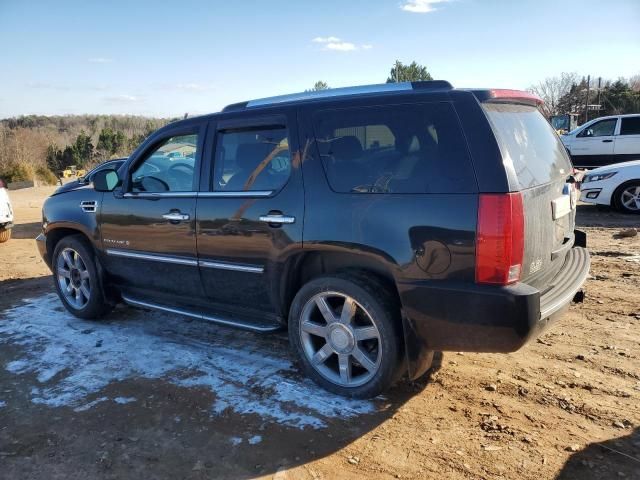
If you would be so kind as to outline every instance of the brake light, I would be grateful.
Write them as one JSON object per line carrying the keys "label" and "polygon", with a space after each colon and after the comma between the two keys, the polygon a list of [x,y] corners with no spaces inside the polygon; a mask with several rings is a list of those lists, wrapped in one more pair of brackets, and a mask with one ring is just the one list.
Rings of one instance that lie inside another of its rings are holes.
{"label": "brake light", "polygon": [[524,91],[509,89],[493,89],[489,91],[489,96],[491,100],[498,100],[511,101],[531,103],[535,105],[540,105],[544,103],[542,99],[536,95],[532,93]]}
{"label": "brake light", "polygon": [[480,194],[479,203],[476,245],[476,272],[475,277],[477,283],[505,285],[519,281],[521,276],[524,247],[524,217],[522,197],[521,193],[509,193],[505,194]]}

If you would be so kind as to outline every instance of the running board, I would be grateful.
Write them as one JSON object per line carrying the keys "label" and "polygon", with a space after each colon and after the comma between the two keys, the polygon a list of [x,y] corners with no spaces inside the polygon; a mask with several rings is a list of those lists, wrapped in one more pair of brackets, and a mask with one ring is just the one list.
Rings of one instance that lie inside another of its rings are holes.
{"label": "running board", "polygon": [[283,326],[277,323],[265,324],[257,324],[249,322],[244,322],[221,317],[202,314],[188,311],[139,300],[134,299],[122,294],[123,301],[131,306],[156,310],[187,316],[193,318],[209,321],[217,324],[261,333],[279,331]]}

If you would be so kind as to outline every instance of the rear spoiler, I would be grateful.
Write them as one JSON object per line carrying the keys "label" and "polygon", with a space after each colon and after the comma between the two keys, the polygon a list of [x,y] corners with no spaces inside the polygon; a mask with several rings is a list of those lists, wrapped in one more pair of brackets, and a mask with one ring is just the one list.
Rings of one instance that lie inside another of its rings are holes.
{"label": "rear spoiler", "polygon": [[481,103],[491,102],[492,103],[513,103],[529,105],[537,107],[544,103],[541,98],[534,94],[526,91],[507,89],[491,89],[487,90],[472,90],[473,93]]}

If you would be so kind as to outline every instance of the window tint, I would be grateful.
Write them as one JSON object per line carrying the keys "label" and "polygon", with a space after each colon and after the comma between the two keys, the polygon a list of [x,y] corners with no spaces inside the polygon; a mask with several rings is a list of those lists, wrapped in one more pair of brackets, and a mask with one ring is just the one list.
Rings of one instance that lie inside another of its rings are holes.
{"label": "window tint", "polygon": [[132,174],[132,192],[151,192],[155,193],[168,192],[182,192],[194,190],[194,171],[195,161],[198,145],[196,134],[171,137],[165,141],[149,155],[145,159],[142,163],[137,166]]}
{"label": "window tint", "polygon": [[343,109],[319,112],[314,117],[314,126],[318,149],[331,187],[334,191],[346,193],[439,193],[474,192],[477,188],[465,142],[452,107],[444,103],[436,103]]}
{"label": "window tint", "polygon": [[517,178],[521,188],[526,188],[544,184],[561,177],[565,177],[571,173],[571,166],[564,147],[550,124],[535,107],[523,105],[499,103],[486,103],[482,105],[489,118],[506,164],[512,163]]}
{"label": "window tint", "polygon": [[288,180],[291,169],[291,162],[287,129],[280,127],[267,128],[263,127],[255,129],[231,130],[218,132],[214,166],[214,190],[221,191],[268,191],[280,189]]}
{"label": "window tint", "polygon": [[603,120],[595,123],[583,130],[577,137],[590,137],[609,136],[614,135],[617,119],[610,119],[606,120]]}
{"label": "window tint", "polygon": [[638,117],[634,117],[622,118],[621,121],[622,121],[621,126],[620,135],[640,135],[640,116]]}

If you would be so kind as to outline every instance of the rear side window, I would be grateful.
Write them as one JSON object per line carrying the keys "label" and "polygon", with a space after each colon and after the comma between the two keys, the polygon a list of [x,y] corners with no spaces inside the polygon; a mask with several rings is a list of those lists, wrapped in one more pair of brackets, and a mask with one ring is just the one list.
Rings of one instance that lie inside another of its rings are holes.
{"label": "rear side window", "polygon": [[331,187],[335,192],[350,193],[472,193],[477,191],[475,177],[468,154],[466,144],[452,106],[446,103],[434,103],[350,108],[318,112],[314,117],[314,126],[318,149]]}
{"label": "rear side window", "polygon": [[560,177],[565,178],[571,173],[572,168],[564,147],[552,127],[535,107],[523,105],[499,103],[484,103],[483,107],[491,123],[502,153],[505,165],[512,165],[521,188],[527,188],[548,183]]}
{"label": "rear side window", "polygon": [[218,132],[214,168],[214,191],[272,191],[280,189],[288,180],[291,169],[291,162],[287,129],[280,127],[263,127],[259,128],[236,130],[227,130]]}
{"label": "rear side window", "polygon": [[640,135],[640,117],[630,117],[626,118],[622,118],[621,121],[622,121],[621,126],[620,135]]}

